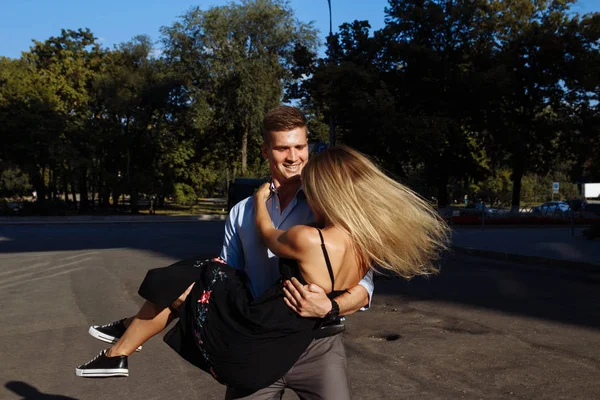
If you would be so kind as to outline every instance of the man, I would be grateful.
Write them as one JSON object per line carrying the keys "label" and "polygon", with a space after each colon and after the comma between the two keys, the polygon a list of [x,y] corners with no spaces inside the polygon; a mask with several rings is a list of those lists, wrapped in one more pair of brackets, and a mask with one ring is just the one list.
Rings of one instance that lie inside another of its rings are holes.
{"label": "man", "polygon": [[[301,189],[300,174],[308,157],[307,129],[305,118],[299,110],[291,107],[277,107],[264,118],[262,153],[269,160],[273,194],[267,201],[273,223],[278,228],[286,230],[295,225],[312,223],[314,218]],[[295,391],[302,399],[346,400],[350,398],[350,391],[346,373],[346,357],[339,329],[324,329],[285,376],[274,384],[247,397],[228,388],[226,395],[227,400],[243,398],[258,400],[281,398],[285,387]],[[255,224],[253,198],[251,197],[234,206],[226,223],[224,244],[221,255],[231,266],[244,270],[248,276],[254,297],[258,297],[279,279],[278,259],[261,243]],[[285,292],[287,304],[301,316],[334,319],[339,315],[348,315],[369,304],[373,289],[372,274],[368,273],[361,283],[332,301],[326,295],[323,289],[315,285],[302,285],[295,279],[286,283]],[[133,317],[90,328],[89,332],[94,338],[114,344],[124,335]],[[144,311],[144,318],[137,318],[138,330],[143,329],[138,326],[149,321],[152,325],[159,314],[158,323],[161,331],[172,317],[171,310],[179,307],[160,309],[147,301],[138,316]],[[122,370],[119,358],[108,354],[101,363],[113,359],[108,367],[102,367],[102,376],[121,376]],[[90,369],[95,359],[77,369]]]}
{"label": "man", "polygon": [[[267,201],[270,215],[276,228],[286,230],[295,225],[313,223],[314,218],[302,192],[300,174],[308,158],[308,144],[306,120],[303,114],[296,108],[281,105],[268,113],[263,122],[263,134],[262,155],[268,160],[272,179],[272,194]],[[347,399],[351,397],[346,371],[346,358],[341,335],[336,334],[314,340],[302,356],[284,377],[272,385],[248,396],[227,388],[226,399],[250,399],[257,400],[280,399],[286,387],[293,390],[303,399]],[[225,236],[221,257],[230,265],[244,270],[248,276],[254,296],[258,297],[279,278],[278,258],[263,245],[255,228],[253,198],[249,197],[232,208],[225,226]],[[373,289],[372,273],[370,271],[357,286],[332,301],[326,295],[323,289],[315,285],[303,285],[295,279],[284,284],[285,302],[301,316],[322,318],[337,314],[348,315],[369,304]]]}

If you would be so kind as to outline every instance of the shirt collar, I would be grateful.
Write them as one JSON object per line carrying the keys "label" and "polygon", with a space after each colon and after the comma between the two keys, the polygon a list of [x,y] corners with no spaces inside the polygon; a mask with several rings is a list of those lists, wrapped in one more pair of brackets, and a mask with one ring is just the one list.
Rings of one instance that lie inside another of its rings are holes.
{"label": "shirt collar", "polygon": [[[299,189],[297,191],[294,197],[298,199],[302,199],[302,200],[306,199],[306,196],[303,189],[303,188],[302,184]],[[271,193],[269,197],[270,199],[273,195],[277,194],[277,189],[275,186],[273,181],[271,181],[270,184],[270,193]]]}

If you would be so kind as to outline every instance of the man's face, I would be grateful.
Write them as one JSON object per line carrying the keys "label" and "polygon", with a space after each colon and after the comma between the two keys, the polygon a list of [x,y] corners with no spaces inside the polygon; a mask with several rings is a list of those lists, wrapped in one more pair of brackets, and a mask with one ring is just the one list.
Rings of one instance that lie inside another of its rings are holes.
{"label": "man's face", "polygon": [[308,159],[308,147],[307,132],[305,126],[288,131],[270,132],[267,143],[263,143],[262,148],[262,154],[268,160],[272,177],[276,185],[279,184],[298,183],[300,179],[300,175],[303,168]]}

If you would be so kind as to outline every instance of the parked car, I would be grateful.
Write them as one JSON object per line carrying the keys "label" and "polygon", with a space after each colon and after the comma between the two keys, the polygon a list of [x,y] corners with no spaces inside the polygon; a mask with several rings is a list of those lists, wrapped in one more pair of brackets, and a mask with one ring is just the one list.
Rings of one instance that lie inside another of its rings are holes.
{"label": "parked car", "polygon": [[563,216],[567,214],[571,209],[570,205],[568,203],[560,201],[551,201],[542,204],[539,206],[533,208],[532,214],[546,216]]}
{"label": "parked car", "polygon": [[468,215],[481,216],[482,213],[486,216],[496,215],[498,213],[498,209],[490,208],[486,205],[481,203],[470,203],[463,208],[459,211],[459,215],[462,216]]}
{"label": "parked car", "polygon": [[567,200],[566,203],[570,206],[571,210],[575,211],[576,212],[581,211],[585,211],[585,209],[587,205],[587,201],[584,199],[570,199],[572,200]]}

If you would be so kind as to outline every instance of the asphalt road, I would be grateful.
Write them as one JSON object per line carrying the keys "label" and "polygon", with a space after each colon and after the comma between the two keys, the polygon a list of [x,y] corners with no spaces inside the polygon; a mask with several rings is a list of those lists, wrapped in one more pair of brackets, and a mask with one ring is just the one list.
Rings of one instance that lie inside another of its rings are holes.
{"label": "asphalt road", "polygon": [[[562,270],[517,265],[466,256],[448,256],[439,276],[411,281],[378,279],[372,309],[349,317],[345,337],[354,399],[600,399],[600,278]],[[134,313],[141,304],[136,289],[148,269],[166,265],[182,258],[218,254],[223,228],[223,222],[194,223],[0,226],[0,399],[223,399],[224,389],[208,376],[180,359],[158,337],[148,342],[143,351],[130,357],[130,377],[119,379],[83,379],[75,376],[73,368],[93,357],[106,346],[87,335],[89,324],[104,323]],[[285,399],[295,399],[294,395],[286,394]]]}

